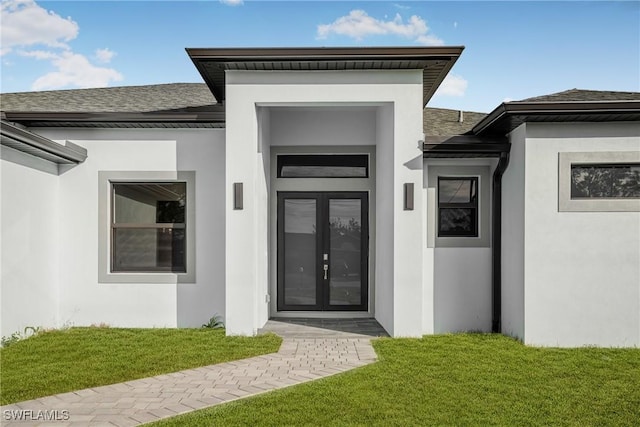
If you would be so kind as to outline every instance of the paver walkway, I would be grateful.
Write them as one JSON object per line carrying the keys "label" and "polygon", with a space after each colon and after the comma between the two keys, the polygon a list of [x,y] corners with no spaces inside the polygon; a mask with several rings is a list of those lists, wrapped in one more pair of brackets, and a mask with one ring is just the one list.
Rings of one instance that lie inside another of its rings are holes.
{"label": "paver walkway", "polygon": [[[116,384],[66,393],[0,407],[3,426],[134,426],[234,400],[332,375],[374,362],[376,355],[370,343],[370,336],[355,333],[335,338],[329,332],[326,337],[314,338],[287,337],[285,332],[280,350],[276,353]],[[11,420],[21,415],[30,420],[24,421]],[[304,329],[294,328],[296,334],[303,334]],[[267,330],[274,325],[270,320]]]}

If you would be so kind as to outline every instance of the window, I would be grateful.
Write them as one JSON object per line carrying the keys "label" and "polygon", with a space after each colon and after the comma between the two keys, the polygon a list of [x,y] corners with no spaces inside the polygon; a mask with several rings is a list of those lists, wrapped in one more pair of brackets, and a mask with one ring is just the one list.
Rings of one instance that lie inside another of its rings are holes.
{"label": "window", "polygon": [[369,173],[368,168],[368,155],[346,155],[331,154],[327,155],[277,155],[277,178],[367,178]]}
{"label": "window", "polygon": [[156,272],[167,271],[184,273],[186,269],[186,255],[185,251],[186,227],[185,215],[186,211],[186,182],[166,183],[119,183],[112,183],[112,265],[111,272]]}
{"label": "window", "polygon": [[608,198],[640,198],[640,163],[632,164],[624,164],[571,164],[571,199]]}
{"label": "window", "polygon": [[438,237],[478,237],[478,177],[438,177]]}
{"label": "window", "polygon": [[603,212],[626,211],[640,211],[640,152],[590,152],[570,153],[559,153],[558,184],[558,211],[588,211]]}
{"label": "window", "polygon": [[100,171],[98,175],[99,189],[98,193],[99,223],[98,241],[99,271],[99,283],[195,283],[195,171],[153,171],[148,172],[132,171]]}
{"label": "window", "polygon": [[468,161],[460,164],[444,164],[440,161],[431,160],[425,164],[427,179],[427,247],[434,248],[440,247],[455,248],[490,248],[491,226],[490,219],[491,191],[490,187],[491,179],[489,160],[479,159],[474,159],[472,163]]}

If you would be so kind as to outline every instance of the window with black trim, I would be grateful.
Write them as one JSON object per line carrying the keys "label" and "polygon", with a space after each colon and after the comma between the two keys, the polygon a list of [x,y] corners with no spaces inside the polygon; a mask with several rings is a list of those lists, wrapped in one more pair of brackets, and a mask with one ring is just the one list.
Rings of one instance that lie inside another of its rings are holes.
{"label": "window with black trim", "polygon": [[182,273],[186,272],[186,228],[187,182],[112,182],[111,187],[112,192],[111,203],[111,271],[143,273],[156,272],[173,272]]}
{"label": "window with black trim", "polygon": [[438,237],[478,237],[478,177],[438,177]]}
{"label": "window with black trim", "polygon": [[368,155],[350,154],[343,155],[337,154],[328,154],[324,155],[277,155],[277,178],[367,178],[369,175]]}
{"label": "window with black trim", "polygon": [[612,198],[616,199],[633,198],[640,198],[640,163],[582,164],[571,164],[571,199],[601,199]]}

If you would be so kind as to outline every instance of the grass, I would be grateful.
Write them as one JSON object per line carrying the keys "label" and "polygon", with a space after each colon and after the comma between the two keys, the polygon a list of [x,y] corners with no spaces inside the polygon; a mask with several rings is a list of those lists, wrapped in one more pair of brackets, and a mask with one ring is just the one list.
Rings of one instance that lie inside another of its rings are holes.
{"label": "grass", "polygon": [[223,329],[125,329],[92,327],[88,328],[74,328],[41,333],[28,339],[22,340],[0,350],[1,366],[0,379],[1,405],[84,388],[110,384],[217,363],[245,358],[277,351],[282,340],[274,335],[266,335],[253,338],[245,337],[225,337]]}
{"label": "grass", "polygon": [[640,350],[587,348],[571,349],[536,348],[527,347],[512,339],[499,335],[463,334],[426,337],[422,339],[380,339],[373,343],[380,359],[377,363],[339,375],[176,417],[153,424],[158,426],[313,425],[382,425],[386,426],[431,425],[637,425],[640,420]]}

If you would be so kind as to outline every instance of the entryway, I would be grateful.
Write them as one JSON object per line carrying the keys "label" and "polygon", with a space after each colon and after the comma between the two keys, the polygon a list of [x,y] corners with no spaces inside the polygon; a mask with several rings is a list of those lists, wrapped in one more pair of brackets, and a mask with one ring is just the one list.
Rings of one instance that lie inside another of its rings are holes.
{"label": "entryway", "polygon": [[278,311],[368,311],[368,263],[369,241],[368,192],[278,192],[277,223],[277,301]]}
{"label": "entryway", "polygon": [[357,338],[388,337],[389,335],[381,325],[374,318],[337,318],[333,319],[327,318],[278,318],[276,319],[270,319],[263,328],[259,329],[258,334],[269,333],[274,333],[284,338],[305,338],[309,339],[330,338]]}

